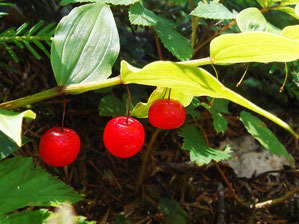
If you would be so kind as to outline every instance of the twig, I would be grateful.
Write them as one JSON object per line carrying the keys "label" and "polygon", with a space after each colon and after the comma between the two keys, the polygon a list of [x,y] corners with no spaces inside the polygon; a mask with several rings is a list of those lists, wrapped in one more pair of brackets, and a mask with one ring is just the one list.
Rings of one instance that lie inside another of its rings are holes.
{"label": "twig", "polygon": [[159,39],[156,32],[155,33],[154,29],[152,29],[153,32],[155,37],[155,41],[159,57],[160,60],[163,60],[163,57],[161,48],[160,44]]}

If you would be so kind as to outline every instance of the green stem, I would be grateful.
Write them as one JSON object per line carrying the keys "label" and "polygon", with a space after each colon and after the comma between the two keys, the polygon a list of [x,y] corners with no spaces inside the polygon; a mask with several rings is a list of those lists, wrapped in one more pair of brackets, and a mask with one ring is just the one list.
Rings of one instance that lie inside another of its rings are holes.
{"label": "green stem", "polygon": [[29,104],[35,103],[41,101],[51,98],[55,97],[62,94],[69,94],[76,93],[80,92],[80,93],[112,86],[122,84],[122,82],[120,76],[119,76],[112,78],[95,82],[86,83],[72,84],[67,85],[63,86],[59,86],[48,90],[43,91],[39,93],[21,98],[0,104],[0,108],[9,109],[14,109],[19,107],[23,107]]}
{"label": "green stem", "polygon": [[24,42],[22,41],[27,41],[31,42],[29,41],[39,40],[44,41],[48,41],[52,39],[52,37],[46,36],[5,36],[7,37],[3,36],[5,37],[0,37],[0,42],[8,42],[21,41]]}
{"label": "green stem", "polygon": [[204,58],[193,60],[178,62],[176,63],[180,64],[192,66],[200,66],[213,64],[213,59],[211,57],[207,57],[205,58]]}
{"label": "green stem", "polygon": [[142,183],[144,174],[148,159],[149,156],[153,145],[158,135],[161,130],[157,128],[152,135],[152,136],[146,150],[143,155],[142,158],[142,162],[141,167],[139,171],[139,173],[135,190],[136,194],[138,192]]}

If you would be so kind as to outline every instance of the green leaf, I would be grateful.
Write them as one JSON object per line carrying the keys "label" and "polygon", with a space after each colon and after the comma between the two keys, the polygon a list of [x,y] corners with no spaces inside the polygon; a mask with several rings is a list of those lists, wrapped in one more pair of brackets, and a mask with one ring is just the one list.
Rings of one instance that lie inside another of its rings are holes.
{"label": "green leaf", "polygon": [[183,36],[175,30],[170,26],[169,22],[165,21],[165,19],[160,19],[160,17],[158,21],[154,27],[155,31],[161,40],[164,46],[178,59],[183,61],[185,60],[189,60],[192,56],[192,52],[193,50],[189,41],[186,37]]}
{"label": "green leaf", "polygon": [[73,203],[81,200],[81,196],[60,180],[55,177],[53,177],[39,167],[34,167],[32,159],[33,158],[15,157],[14,158],[2,161],[0,164],[0,214],[4,214],[23,207],[30,206],[50,206],[52,202],[61,202],[68,201]]}
{"label": "green leaf", "polygon": [[208,4],[202,3],[204,2],[199,2],[198,6],[192,11],[190,15],[191,15],[203,18],[212,19],[234,19],[236,16],[237,15],[233,13],[226,8],[223,4],[215,2],[211,2]]}
{"label": "green leaf", "polygon": [[139,2],[131,6],[129,10],[129,19],[131,24],[145,26],[155,26],[158,20],[158,17],[151,11],[143,7],[143,5]]}
{"label": "green leaf", "polygon": [[226,34],[218,37],[212,40],[210,46],[210,54],[215,64],[223,65],[228,64],[238,63],[255,62],[267,63],[272,62],[285,62],[294,61],[299,59],[299,45],[296,41],[283,37],[269,33],[261,32],[247,32],[249,33],[231,34]]}
{"label": "green leaf", "polygon": [[45,209],[39,209],[41,210],[32,211],[28,210],[10,214],[10,215],[0,216],[0,223],[3,224],[36,224],[45,223],[46,219],[51,215],[51,212]]}
{"label": "green leaf", "polygon": [[193,98],[193,99],[190,105],[188,105],[185,109],[187,114],[191,115],[192,117],[199,118],[201,117],[201,113],[197,110],[195,109],[198,108],[201,104],[201,103],[198,98],[194,97]]}
{"label": "green leaf", "polygon": [[57,27],[51,48],[51,62],[55,77],[58,85],[64,85],[66,84],[88,82],[103,80],[110,76],[112,67],[119,53],[119,39],[117,30],[113,15],[109,7],[103,4],[88,4],[73,9],[68,16],[65,16],[60,22]]}
{"label": "green leaf", "polygon": [[100,3],[106,3],[114,5],[130,5],[140,1],[141,0],[62,0],[60,4],[60,5],[64,6],[68,4],[75,3],[85,3],[89,2]]}
{"label": "green leaf", "polygon": [[283,156],[290,161],[292,161],[292,158],[289,154],[284,146],[279,141],[271,131],[267,128],[266,124],[256,117],[245,111],[240,112],[240,119],[246,128],[249,133],[256,139],[260,142],[263,147],[269,150],[273,153],[279,156]]}
{"label": "green leaf", "polygon": [[257,0],[257,1],[263,8],[272,6],[274,4],[280,0]]}
{"label": "green leaf", "polygon": [[[148,111],[153,102],[158,99],[164,99],[168,98],[169,93],[169,89],[165,88],[157,87],[152,93],[146,103],[139,102],[133,109],[130,116],[134,116],[140,118],[147,118],[148,116]],[[170,98],[179,101],[183,106],[187,106],[191,103],[193,96],[188,94],[186,94],[176,89],[171,89],[171,93]]]}
{"label": "green leaf", "polygon": [[281,31],[281,30],[277,28],[268,22],[264,17],[260,10],[256,8],[248,8],[243,10],[237,15],[236,20],[239,27],[242,32],[256,31],[267,32],[279,35]]}
{"label": "green leaf", "polygon": [[254,104],[243,97],[222,85],[217,79],[204,69],[167,61],[159,61],[148,64],[142,69],[136,68],[124,61],[121,61],[121,77],[123,84],[128,84],[133,83],[145,85],[164,87],[173,88],[190,95],[197,96],[207,96],[226,99],[252,110],[273,121],[293,134],[297,138],[299,138],[298,134],[286,123],[277,117]]}
{"label": "green leaf", "polygon": [[299,0],[280,0],[282,6],[283,5],[294,5],[299,3]]}
{"label": "green leaf", "polygon": [[[228,107],[229,101],[225,99],[214,99],[213,104],[211,108],[212,111],[219,113],[230,114],[229,110],[228,112]],[[211,103],[213,99],[214,98],[208,97],[209,102]]]}
{"label": "green leaf", "polygon": [[279,11],[286,13],[291,16],[298,20],[299,19],[299,15],[296,14],[295,8],[293,8],[285,6],[286,7],[278,7],[273,9]]}
{"label": "green leaf", "polygon": [[[11,139],[5,135],[0,130],[0,159],[2,159],[6,157],[18,149],[19,149],[19,146]],[[23,135],[22,134],[22,139],[21,146],[22,146],[30,141],[30,139]]]}
{"label": "green leaf", "polygon": [[295,7],[295,12],[299,17],[299,5],[298,3]]}
{"label": "green leaf", "polygon": [[227,121],[223,116],[221,113],[212,113],[213,121],[213,125],[218,135],[220,133],[225,133],[226,129],[227,131],[227,126],[228,122]]}
{"label": "green leaf", "polygon": [[33,111],[29,110],[27,110],[21,113],[14,112],[12,111],[8,111],[0,108],[0,131],[1,131],[7,136],[14,141],[15,141],[18,146],[22,145],[21,133],[22,129],[22,122],[23,118],[35,119],[36,115]]}
{"label": "green leaf", "polygon": [[117,217],[116,220],[115,224],[133,224],[130,219],[125,216],[126,215],[121,215]]}
{"label": "green leaf", "polygon": [[281,33],[281,36],[291,39],[296,40],[298,41],[299,39],[299,25],[295,25],[291,26],[288,26],[283,29]]}
{"label": "green leaf", "polygon": [[126,115],[126,104],[120,100],[120,99],[113,95],[109,95],[102,97],[99,106],[99,111],[100,115],[105,116],[110,116],[114,117],[124,115]]}
{"label": "green leaf", "polygon": [[159,210],[166,216],[167,216],[166,220],[166,224],[185,224],[186,222],[186,218],[188,215],[180,206],[180,205],[176,200],[172,199],[163,198],[159,200]]}
{"label": "green leaf", "polygon": [[183,128],[179,135],[180,136],[184,138],[184,142],[182,148],[188,151],[190,151],[190,160],[193,161],[199,165],[207,164],[211,162],[213,160],[217,161],[230,159],[230,155],[231,151],[228,147],[223,151],[217,150],[212,148],[208,146],[206,141],[202,132],[194,127],[188,125]]}

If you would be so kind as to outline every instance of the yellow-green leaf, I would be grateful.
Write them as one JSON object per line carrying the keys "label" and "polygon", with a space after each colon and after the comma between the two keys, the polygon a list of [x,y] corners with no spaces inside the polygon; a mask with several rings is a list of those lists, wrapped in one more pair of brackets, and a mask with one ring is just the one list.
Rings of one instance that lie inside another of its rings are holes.
{"label": "yellow-green leaf", "polygon": [[288,124],[283,121],[274,115],[264,110],[240,95],[227,88],[212,75],[204,69],[180,64],[174,62],[164,61],[159,61],[148,64],[141,70],[133,67],[123,60],[121,63],[121,76],[123,84],[128,84],[133,83],[154,86],[166,87],[176,89],[186,94],[189,94],[195,96],[208,96],[227,99],[258,113],[276,123],[290,132],[297,138],[299,137]]}
{"label": "yellow-green leaf", "polygon": [[12,111],[8,111],[0,108],[0,129],[3,133],[14,141],[15,141],[18,146],[21,146],[22,144],[21,130],[22,126],[22,121],[24,117],[31,119],[35,119],[36,115],[33,111],[29,110],[27,110],[21,113],[14,112]]}
{"label": "yellow-green leaf", "polygon": [[296,8],[286,7],[288,6],[284,6],[280,7],[274,8],[274,10],[277,10],[288,14],[298,20],[299,19],[299,15],[296,14],[295,9]]}
{"label": "yellow-green leaf", "polygon": [[283,36],[290,39],[299,40],[299,25],[294,25],[292,26],[288,26],[283,29],[281,33],[281,36]]}
{"label": "yellow-green leaf", "polygon": [[271,33],[278,34],[282,31],[268,22],[260,11],[259,9],[252,7],[253,8],[248,8],[243,10],[237,15],[236,20],[239,27],[242,32],[258,31],[267,32]]}
{"label": "yellow-green leaf", "polygon": [[211,41],[210,48],[210,54],[215,64],[230,64],[235,63],[258,62],[266,63],[273,62],[286,62],[293,61],[299,59],[299,45],[296,41],[284,37],[269,33],[261,32],[247,32],[249,33],[232,34],[228,34],[220,36]]}

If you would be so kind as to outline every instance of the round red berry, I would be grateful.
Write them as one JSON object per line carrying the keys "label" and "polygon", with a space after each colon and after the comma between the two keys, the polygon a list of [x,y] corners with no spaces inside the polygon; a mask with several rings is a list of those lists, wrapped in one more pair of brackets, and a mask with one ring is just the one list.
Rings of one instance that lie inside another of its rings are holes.
{"label": "round red berry", "polygon": [[180,127],[184,123],[186,116],[186,114],[184,106],[179,102],[175,100],[169,99],[158,99],[152,104],[149,110],[148,115],[149,122],[155,127],[163,129],[174,129]]}
{"label": "round red berry", "polygon": [[59,167],[65,166],[71,164],[76,158],[79,152],[80,148],[80,139],[76,132],[69,128],[54,127],[47,130],[42,136],[40,141],[39,148],[40,155],[43,161],[50,166]]}
{"label": "round red berry", "polygon": [[108,122],[104,130],[103,137],[104,144],[108,151],[115,156],[122,158],[127,158],[132,156],[139,152],[143,145],[145,137],[144,129],[141,123],[137,120],[133,118],[124,116],[120,116],[112,119]]}

